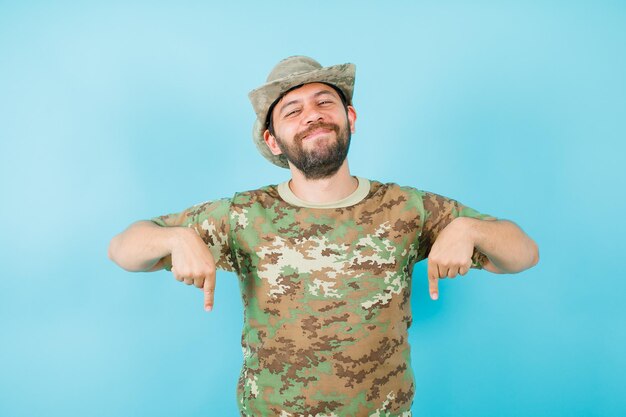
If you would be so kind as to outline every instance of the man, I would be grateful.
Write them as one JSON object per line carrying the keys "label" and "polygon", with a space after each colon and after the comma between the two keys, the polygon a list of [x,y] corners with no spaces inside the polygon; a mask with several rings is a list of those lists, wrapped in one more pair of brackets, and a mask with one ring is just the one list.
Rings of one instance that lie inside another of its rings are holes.
{"label": "man", "polygon": [[471,266],[497,273],[515,273],[535,265],[539,258],[536,244],[513,223],[487,216],[450,199],[432,193],[352,176],[346,158],[357,115],[352,103],[355,67],[351,64],[323,67],[311,58],[296,56],[279,62],[263,86],[249,93],[257,118],[252,135],[259,150],[269,161],[290,171],[292,180],[194,206],[182,212],[135,223],[111,241],[109,257],[129,271],[171,270],[177,280],[205,289],[205,309],[212,310],[216,268],[238,273],[244,306],[243,346],[244,362],[238,385],[238,405],[243,416],[410,416],[414,387],[407,331],[411,323],[410,293],[413,264],[427,257],[429,289],[433,301],[438,298],[438,279],[466,274]]}

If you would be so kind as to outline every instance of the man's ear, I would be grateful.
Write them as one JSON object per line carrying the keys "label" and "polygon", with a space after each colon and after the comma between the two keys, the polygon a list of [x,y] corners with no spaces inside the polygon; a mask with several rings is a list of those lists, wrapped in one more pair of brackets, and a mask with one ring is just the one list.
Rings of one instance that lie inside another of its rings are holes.
{"label": "man's ear", "polygon": [[357,116],[356,112],[354,108],[354,107],[349,105],[348,107],[347,105],[347,114],[348,120],[350,127],[351,133],[355,133],[355,124]]}
{"label": "man's ear", "polygon": [[263,137],[266,144],[274,156],[275,155],[280,155],[282,152],[279,147],[274,136],[270,133],[268,129],[266,129],[263,134]]}

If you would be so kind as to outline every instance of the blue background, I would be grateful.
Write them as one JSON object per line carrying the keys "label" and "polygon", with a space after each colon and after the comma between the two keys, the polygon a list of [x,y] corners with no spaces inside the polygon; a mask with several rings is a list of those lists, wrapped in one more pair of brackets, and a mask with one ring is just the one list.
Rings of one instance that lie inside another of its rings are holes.
{"label": "blue background", "polygon": [[624,252],[626,101],[626,4],[620,1],[418,2],[202,2],[0,2],[0,178],[2,230],[0,234],[0,416],[237,416],[235,393],[242,357],[240,346],[242,310],[236,275],[219,272],[214,313],[204,313],[201,291],[176,282],[169,272],[127,273],[106,258],[109,239],[136,220],[178,211],[197,203],[287,179],[289,173],[264,161],[250,140],[254,115],[247,98],[248,91],[262,84],[276,61],[294,54],[310,55],[325,65],[352,62],[358,66],[354,102],[359,116],[349,158],[352,173],[448,195],[480,211],[516,221],[540,245],[540,265],[522,274],[499,276],[476,270],[461,279],[442,281],[440,301],[429,301],[424,263],[414,269],[413,320],[410,339],[417,387],[413,409],[416,416],[626,416],[626,328]]}

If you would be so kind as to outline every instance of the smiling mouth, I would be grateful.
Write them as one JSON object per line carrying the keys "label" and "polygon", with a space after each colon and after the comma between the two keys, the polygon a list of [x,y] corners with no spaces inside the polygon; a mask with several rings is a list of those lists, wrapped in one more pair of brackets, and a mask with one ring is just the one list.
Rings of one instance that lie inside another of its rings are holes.
{"label": "smiling mouth", "polygon": [[318,136],[322,136],[329,133],[335,132],[335,134],[339,136],[340,130],[339,126],[331,123],[326,123],[318,122],[320,123],[313,124],[303,131],[295,135],[294,139],[301,143],[304,141],[315,139]]}
{"label": "smiling mouth", "polygon": [[324,134],[330,133],[334,130],[323,128],[319,128],[314,130],[305,136],[304,135],[303,140],[311,139],[317,136]]}

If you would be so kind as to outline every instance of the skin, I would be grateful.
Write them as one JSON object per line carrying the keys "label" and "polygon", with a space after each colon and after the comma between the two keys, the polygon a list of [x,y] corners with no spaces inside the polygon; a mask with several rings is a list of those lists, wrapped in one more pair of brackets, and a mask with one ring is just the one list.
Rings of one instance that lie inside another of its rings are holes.
{"label": "skin", "polygon": [[[264,133],[265,142],[273,154],[278,155],[282,153],[276,137],[279,137],[287,147],[300,146],[293,139],[299,134],[306,131],[310,125],[321,122],[336,124],[343,127],[348,126],[352,134],[355,132],[356,112],[352,106],[348,106],[347,112],[335,90],[324,84],[318,83],[311,83],[289,92],[277,103],[272,114],[274,125],[274,137],[267,129]],[[347,158],[335,174],[327,178],[309,179],[289,161],[289,165],[292,177],[289,185],[295,195],[305,201],[317,203],[325,203],[339,200],[351,194],[358,187],[358,181],[350,173]],[[322,153],[329,143],[337,140],[337,133],[321,129],[302,141],[301,145],[304,151]]]}
{"label": "skin", "polygon": [[[517,273],[535,265],[539,258],[537,244],[515,224],[506,220],[481,220],[461,217],[455,219],[444,228],[434,242],[428,257],[427,265],[430,297],[435,301],[439,297],[438,280],[466,274],[471,266],[471,257],[475,247],[489,258],[482,268],[493,273]],[[140,221],[132,224],[124,231],[112,239],[109,248],[109,258],[128,271],[154,271],[163,269],[171,255],[172,273],[177,280],[203,289],[205,310],[212,311],[214,303],[215,279],[216,268],[215,262],[205,243],[193,230],[185,227],[161,227],[149,221]],[[281,146],[291,147],[323,157],[338,136],[334,129],[310,128],[319,123],[331,123],[355,133],[356,110],[351,106],[344,107],[336,91],[324,84],[311,83],[289,92],[277,104],[272,115],[275,137],[267,129],[264,133],[264,140],[272,153],[278,155],[282,153]],[[340,200],[354,192],[359,183],[350,173],[346,158],[335,173],[327,177],[310,179],[289,161],[292,178],[289,185],[294,194],[302,200],[314,203],[325,203]]]}
{"label": "skin", "polygon": [[490,272],[499,274],[520,272],[537,264],[539,257],[537,244],[529,237],[514,223],[506,220],[482,220],[464,217],[459,217],[450,222],[440,233],[434,243],[428,256],[427,271],[430,295],[433,300],[438,299],[439,292],[438,287],[439,279],[454,278],[458,275],[466,275],[471,265],[471,258],[474,247],[487,256],[487,261],[483,264],[483,268]]}
{"label": "skin", "polygon": [[214,259],[203,240],[191,229],[184,227],[161,227],[149,221],[139,221],[132,224],[124,231],[114,237],[109,244],[108,257],[125,270],[133,272],[150,272],[163,269],[171,258],[171,271],[175,279],[203,289],[205,310],[209,311],[213,310],[214,300],[216,267]]}

